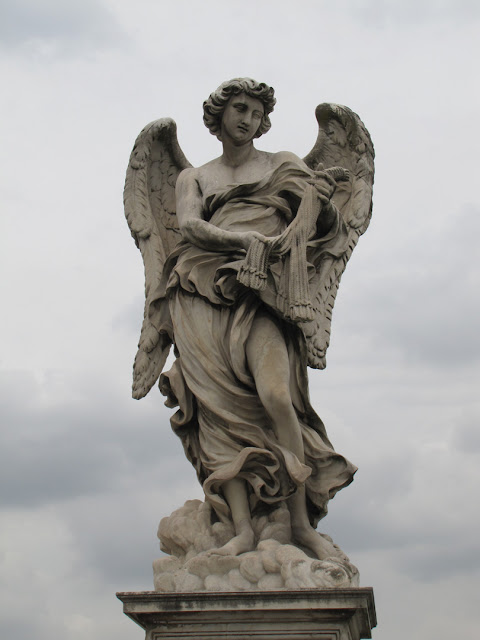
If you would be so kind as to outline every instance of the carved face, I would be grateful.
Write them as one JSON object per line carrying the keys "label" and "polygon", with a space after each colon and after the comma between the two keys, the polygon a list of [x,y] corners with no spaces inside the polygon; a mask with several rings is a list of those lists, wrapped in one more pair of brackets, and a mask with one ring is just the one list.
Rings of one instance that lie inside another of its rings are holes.
{"label": "carved face", "polygon": [[243,93],[231,97],[226,106],[223,114],[221,128],[221,137],[222,141],[229,140],[238,146],[242,145],[251,141],[255,136],[261,124],[262,118],[264,114],[264,106],[262,102]]}

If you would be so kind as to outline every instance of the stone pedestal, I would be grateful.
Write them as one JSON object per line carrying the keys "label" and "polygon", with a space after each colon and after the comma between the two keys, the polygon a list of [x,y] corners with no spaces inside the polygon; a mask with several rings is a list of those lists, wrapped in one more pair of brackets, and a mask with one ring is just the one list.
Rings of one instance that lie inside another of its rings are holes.
{"label": "stone pedestal", "polygon": [[124,613],[146,630],[146,640],[245,640],[253,638],[257,640],[357,640],[371,638],[371,629],[376,626],[376,615],[372,587],[347,589],[304,589],[296,591],[214,592],[180,593],[140,592],[128,592],[116,593],[124,606]]}

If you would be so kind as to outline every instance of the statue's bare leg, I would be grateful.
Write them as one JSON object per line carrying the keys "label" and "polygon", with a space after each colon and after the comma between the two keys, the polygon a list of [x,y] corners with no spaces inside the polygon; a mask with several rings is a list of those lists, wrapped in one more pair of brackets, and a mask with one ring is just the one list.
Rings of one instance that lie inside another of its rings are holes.
{"label": "statue's bare leg", "polygon": [[[256,384],[258,394],[263,405],[270,418],[279,443],[295,454],[302,464],[305,460],[302,433],[292,401],[290,391],[290,364],[284,335],[274,319],[266,314],[259,314],[254,321],[247,345],[247,360]],[[320,559],[338,555],[336,548],[311,527],[307,511],[305,486],[301,485],[287,503],[291,514],[292,534],[295,541],[311,550]]]}
{"label": "statue's bare leg", "polygon": [[236,535],[230,541],[220,548],[210,550],[209,555],[217,554],[220,555],[237,555],[254,549],[255,537],[252,527],[250,510],[248,500],[247,490],[245,481],[239,478],[235,478],[228,481],[223,484],[223,491],[226,499],[231,511]]}

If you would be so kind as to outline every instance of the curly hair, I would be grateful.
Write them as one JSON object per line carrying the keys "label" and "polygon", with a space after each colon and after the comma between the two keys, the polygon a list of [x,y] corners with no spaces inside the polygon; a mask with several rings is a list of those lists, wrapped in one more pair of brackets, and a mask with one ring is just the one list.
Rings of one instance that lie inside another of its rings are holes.
{"label": "curly hair", "polygon": [[271,127],[271,122],[268,114],[273,111],[276,100],[274,96],[274,89],[263,83],[259,83],[250,78],[236,78],[222,83],[209,97],[203,104],[204,113],[203,120],[210,133],[220,139],[221,131],[221,123],[225,107],[231,97],[238,94],[243,93],[252,98],[260,100],[264,106],[264,114],[259,128],[255,136],[257,138],[268,131]]}

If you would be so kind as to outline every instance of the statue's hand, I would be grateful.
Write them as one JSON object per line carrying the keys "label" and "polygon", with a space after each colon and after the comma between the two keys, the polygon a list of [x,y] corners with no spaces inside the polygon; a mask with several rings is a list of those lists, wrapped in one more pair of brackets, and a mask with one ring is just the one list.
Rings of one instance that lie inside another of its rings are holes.
{"label": "statue's hand", "polygon": [[321,170],[314,171],[315,177],[307,181],[308,183],[313,185],[316,188],[318,196],[322,203],[326,204],[329,202],[333,195],[337,186],[335,179],[325,171]]}
{"label": "statue's hand", "polygon": [[323,172],[316,172],[316,176],[313,180],[308,180],[309,184],[313,185],[317,191],[317,194],[320,200],[325,204],[329,202],[334,193],[337,186],[335,180]]}
{"label": "statue's hand", "polygon": [[253,240],[255,239],[259,240],[264,243],[267,244],[271,243],[271,239],[258,232],[254,231],[249,231],[245,232],[239,232],[239,240],[242,248],[247,252]]}

